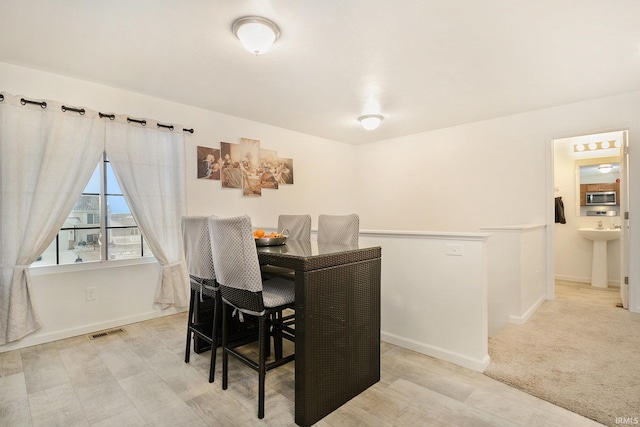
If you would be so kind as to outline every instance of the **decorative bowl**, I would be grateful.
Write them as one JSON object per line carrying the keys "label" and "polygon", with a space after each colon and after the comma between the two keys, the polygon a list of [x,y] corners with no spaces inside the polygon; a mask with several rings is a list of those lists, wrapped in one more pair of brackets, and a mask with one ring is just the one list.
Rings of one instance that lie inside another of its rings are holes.
{"label": "decorative bowl", "polygon": [[287,238],[288,237],[284,236],[282,237],[260,238],[255,238],[256,245],[259,246],[274,246],[283,245],[287,242]]}
{"label": "decorative bowl", "polygon": [[279,234],[281,235],[278,237],[270,237],[254,238],[257,246],[277,246],[284,245],[288,238],[289,230],[285,228]]}
{"label": "decorative bowl", "polygon": [[282,244],[280,245],[258,246],[260,253],[284,254],[289,252],[288,244]]}

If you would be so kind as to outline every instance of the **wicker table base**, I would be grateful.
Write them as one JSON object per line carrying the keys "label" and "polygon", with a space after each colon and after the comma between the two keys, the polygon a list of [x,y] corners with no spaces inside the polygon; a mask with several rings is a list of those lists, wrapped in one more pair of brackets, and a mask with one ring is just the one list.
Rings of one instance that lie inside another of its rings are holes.
{"label": "wicker table base", "polygon": [[281,253],[263,252],[259,249],[260,263],[295,269],[296,295],[295,390],[295,423],[301,426],[310,426],[380,380],[380,295],[381,247],[357,248],[339,245],[305,247],[305,251],[296,251],[297,247],[288,243],[292,248]]}

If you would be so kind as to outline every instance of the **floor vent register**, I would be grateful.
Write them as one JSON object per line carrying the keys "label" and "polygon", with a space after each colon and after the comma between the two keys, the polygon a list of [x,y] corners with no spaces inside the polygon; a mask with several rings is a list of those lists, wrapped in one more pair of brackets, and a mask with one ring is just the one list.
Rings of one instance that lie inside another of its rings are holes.
{"label": "floor vent register", "polygon": [[95,333],[91,335],[91,339],[96,339],[111,335],[117,334],[125,332],[126,331],[122,328],[116,328],[118,329],[114,329]]}

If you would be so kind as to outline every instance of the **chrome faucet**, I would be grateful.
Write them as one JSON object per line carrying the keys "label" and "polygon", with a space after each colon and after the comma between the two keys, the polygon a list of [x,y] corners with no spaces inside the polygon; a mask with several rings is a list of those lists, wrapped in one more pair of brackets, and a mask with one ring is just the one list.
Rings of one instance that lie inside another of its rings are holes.
{"label": "chrome faucet", "polygon": [[603,223],[602,221],[598,221],[597,229],[603,229]]}

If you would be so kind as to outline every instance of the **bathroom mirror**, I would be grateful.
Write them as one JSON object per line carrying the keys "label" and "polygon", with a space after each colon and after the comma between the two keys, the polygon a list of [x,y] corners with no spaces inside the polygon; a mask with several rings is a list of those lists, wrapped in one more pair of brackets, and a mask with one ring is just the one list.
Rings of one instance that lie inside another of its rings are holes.
{"label": "bathroom mirror", "polygon": [[[619,157],[602,157],[598,158],[585,159],[576,161],[576,201],[578,201],[577,212],[579,216],[602,216],[606,217],[619,216],[620,207],[619,194],[620,165],[619,161]],[[590,199],[586,194],[601,193],[606,192],[616,192],[616,203],[602,203],[596,202],[595,199]]]}

